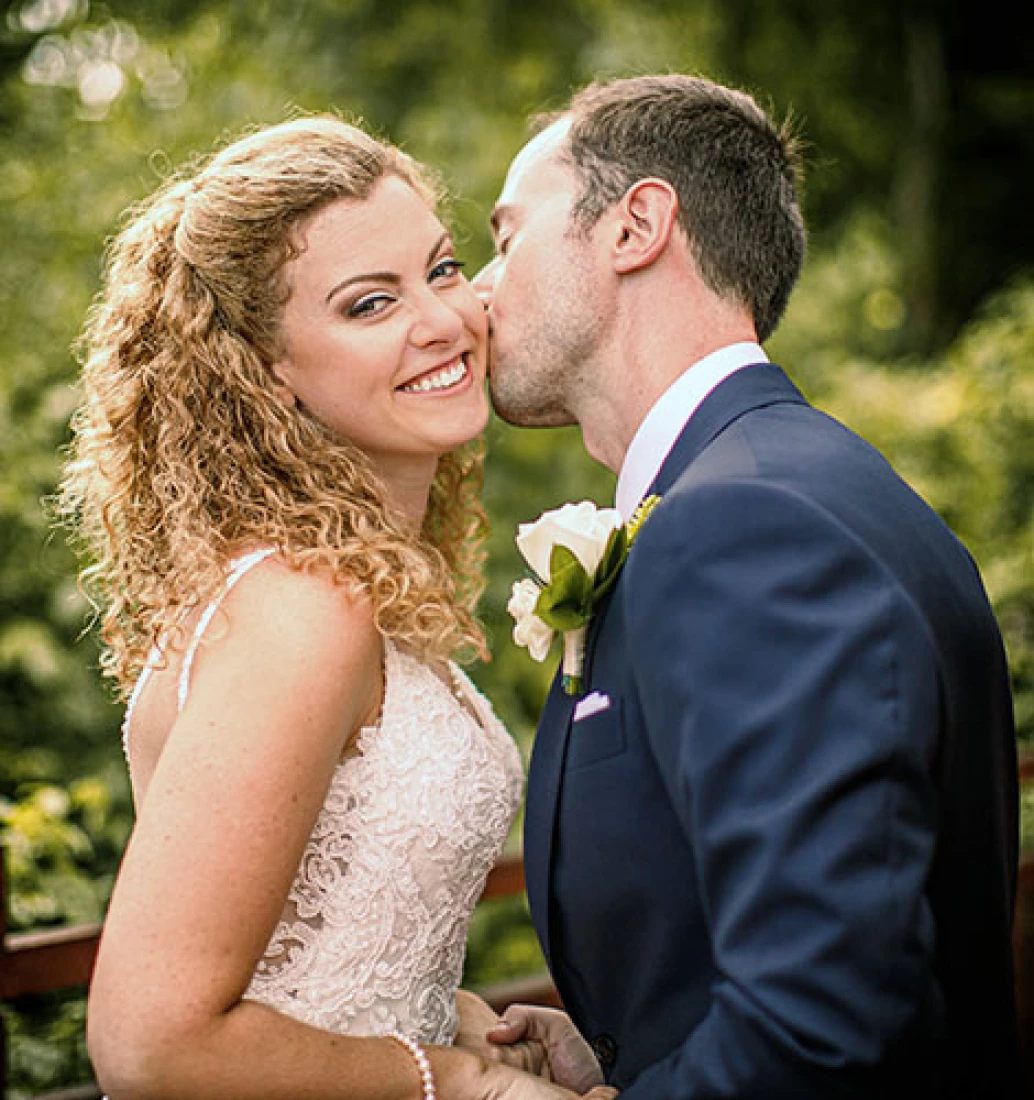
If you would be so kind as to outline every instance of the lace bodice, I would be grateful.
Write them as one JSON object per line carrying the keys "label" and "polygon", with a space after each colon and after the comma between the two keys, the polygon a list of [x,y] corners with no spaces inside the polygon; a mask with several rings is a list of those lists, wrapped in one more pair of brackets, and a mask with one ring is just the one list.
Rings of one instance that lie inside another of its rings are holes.
{"label": "lace bodice", "polygon": [[[361,730],[355,751],[338,764],[279,921],[245,995],[314,1026],[340,1033],[378,1035],[397,1029],[421,1042],[450,1044],[458,1027],[454,997],[461,979],[469,921],[486,878],[505,841],[522,793],[522,768],[515,744],[467,677],[450,663],[451,686],[432,669],[386,640],[384,701],[378,725]],[[133,704],[142,684],[138,684],[126,716],[127,735]],[[189,686],[181,675],[180,706]],[[182,664],[189,677],[192,646]],[[211,616],[205,613],[198,625],[202,632]],[[244,571],[238,565],[226,588]]]}

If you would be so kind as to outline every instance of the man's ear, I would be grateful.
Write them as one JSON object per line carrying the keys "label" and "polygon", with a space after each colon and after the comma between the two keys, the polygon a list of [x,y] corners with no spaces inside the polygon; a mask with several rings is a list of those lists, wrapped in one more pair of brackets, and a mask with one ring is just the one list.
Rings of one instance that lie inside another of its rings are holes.
{"label": "man's ear", "polygon": [[616,206],[618,236],[614,246],[613,257],[615,270],[621,274],[631,273],[651,265],[668,245],[676,229],[679,205],[677,193],[666,180],[650,177],[638,181],[631,186]]}
{"label": "man's ear", "polygon": [[269,367],[272,383],[271,389],[274,395],[286,405],[294,408],[299,403],[291,382],[291,366],[287,360],[280,360]]}

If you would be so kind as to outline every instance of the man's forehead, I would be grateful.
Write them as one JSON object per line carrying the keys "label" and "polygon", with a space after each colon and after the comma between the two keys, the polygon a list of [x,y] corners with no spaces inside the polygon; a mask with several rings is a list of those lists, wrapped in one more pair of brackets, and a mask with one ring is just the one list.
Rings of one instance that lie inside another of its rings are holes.
{"label": "man's forehead", "polygon": [[551,165],[555,165],[554,156],[566,137],[571,125],[571,119],[565,116],[552,124],[537,135],[523,147],[511,163],[497,206],[497,212],[514,205],[519,193],[530,185]]}

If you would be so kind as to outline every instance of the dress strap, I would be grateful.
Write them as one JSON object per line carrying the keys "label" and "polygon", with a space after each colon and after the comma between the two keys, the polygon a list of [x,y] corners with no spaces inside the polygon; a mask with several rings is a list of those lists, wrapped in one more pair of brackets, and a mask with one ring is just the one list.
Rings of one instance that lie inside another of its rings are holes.
{"label": "dress strap", "polygon": [[126,705],[121,730],[123,752],[128,764],[129,760],[129,732],[131,719],[139,698],[145,686],[152,674],[162,652],[159,646],[155,645],[151,650],[143,668],[138,676]]}
{"label": "dress strap", "polygon": [[178,687],[177,710],[183,711],[189,690],[191,672],[195,656],[203,635],[225,598],[240,579],[254,566],[275,552],[273,547],[267,547],[252,552],[233,561],[231,570],[222,589],[216,597],[205,609],[199,618],[190,644],[183,657]]}

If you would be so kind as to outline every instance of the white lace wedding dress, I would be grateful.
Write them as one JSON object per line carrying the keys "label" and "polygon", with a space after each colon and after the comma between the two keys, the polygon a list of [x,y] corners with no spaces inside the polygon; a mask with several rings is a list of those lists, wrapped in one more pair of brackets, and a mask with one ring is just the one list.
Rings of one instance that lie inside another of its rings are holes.
{"label": "white lace wedding dress", "polygon": [[[378,725],[362,729],[355,750],[339,763],[300,864],[279,923],[257,967],[245,996],[310,1024],[338,1033],[380,1035],[397,1030],[422,1043],[451,1044],[457,1029],[455,994],[461,979],[469,921],[486,878],[505,841],[521,797],[523,776],[517,747],[468,678],[450,663],[451,687],[429,667],[385,641],[385,695]],[[223,597],[242,575],[271,551],[260,551],[238,560],[219,598],[204,611],[183,661],[179,687],[179,707],[184,706],[196,647]],[[133,690],[124,721],[124,747],[130,756],[129,728],[134,705],[153,667],[150,661]]]}

